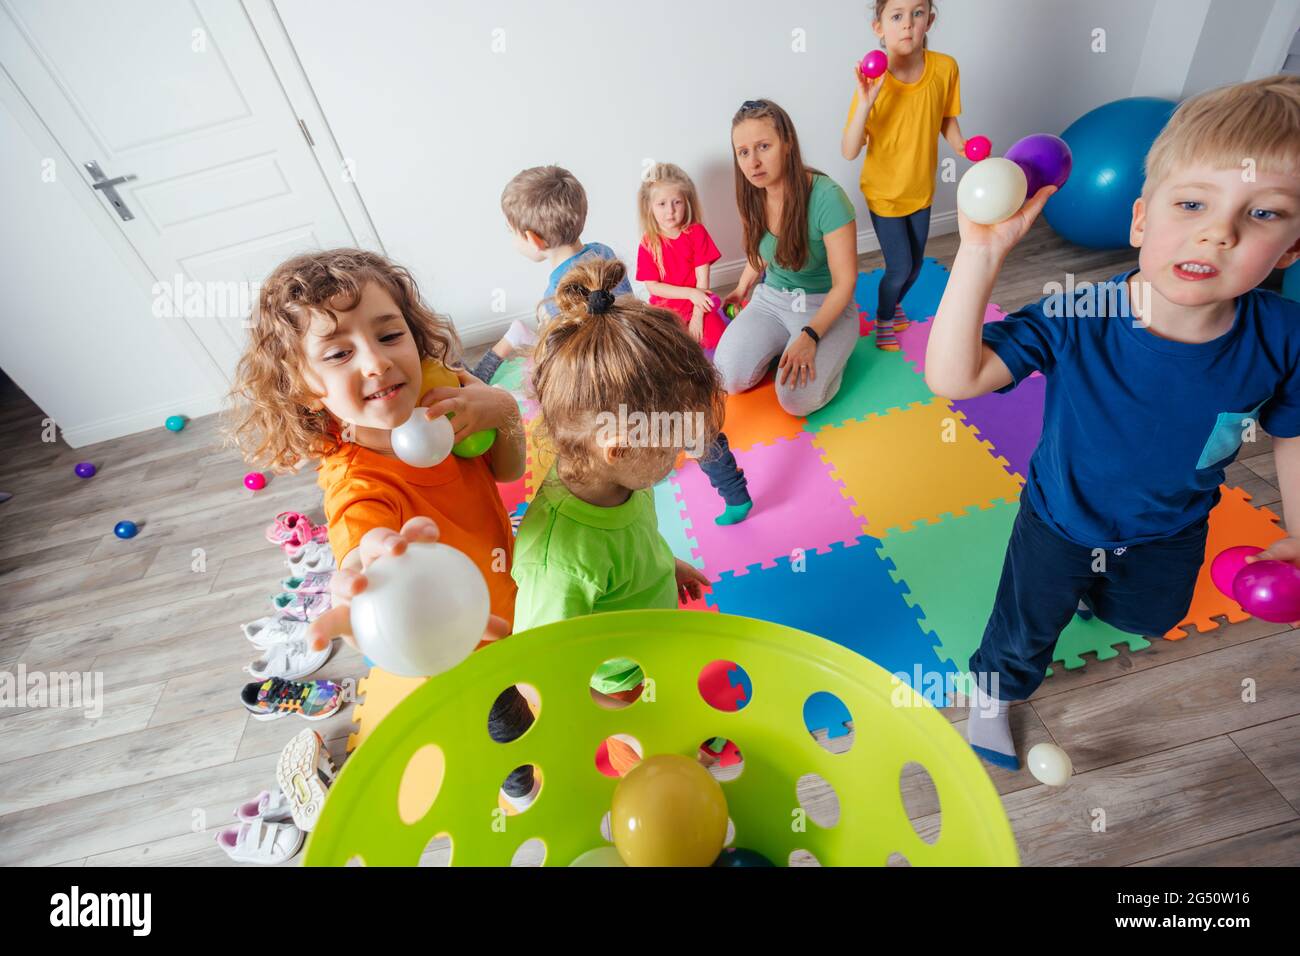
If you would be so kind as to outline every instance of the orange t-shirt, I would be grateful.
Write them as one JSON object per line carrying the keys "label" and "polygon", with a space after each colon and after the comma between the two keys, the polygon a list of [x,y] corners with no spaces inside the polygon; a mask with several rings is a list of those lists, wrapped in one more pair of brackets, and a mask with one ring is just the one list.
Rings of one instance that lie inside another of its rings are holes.
{"label": "orange t-shirt", "polygon": [[418,468],[353,443],[345,443],[338,451],[322,460],[318,468],[318,483],[324,491],[324,505],[331,547],[339,566],[368,530],[381,526],[398,531],[407,520],[420,515],[432,518],[440,529],[440,541],[465,553],[481,571],[488,584],[492,612],[513,625],[516,586],[510,572],[513,546],[511,526],[486,457],[464,458],[452,455],[432,468]]}

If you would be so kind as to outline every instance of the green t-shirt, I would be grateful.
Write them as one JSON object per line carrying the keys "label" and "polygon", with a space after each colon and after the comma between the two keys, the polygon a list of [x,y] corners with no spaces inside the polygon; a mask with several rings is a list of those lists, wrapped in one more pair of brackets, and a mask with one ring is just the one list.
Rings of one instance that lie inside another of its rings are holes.
{"label": "green t-shirt", "polygon": [[808,205],[808,255],[803,268],[798,270],[788,270],[776,264],[777,236],[767,230],[760,242],[759,253],[766,266],[766,283],[785,292],[800,289],[811,295],[830,292],[832,280],[823,236],[856,219],[854,206],[842,188],[829,177],[822,175],[814,175]]}
{"label": "green t-shirt", "polygon": [[515,544],[512,574],[519,587],[513,624],[516,633],[545,624],[597,612],[678,607],[675,562],[671,549],[659,532],[652,490],[635,491],[626,503],[615,507],[597,507],[574,496],[552,474],[531,502],[520,525]]}

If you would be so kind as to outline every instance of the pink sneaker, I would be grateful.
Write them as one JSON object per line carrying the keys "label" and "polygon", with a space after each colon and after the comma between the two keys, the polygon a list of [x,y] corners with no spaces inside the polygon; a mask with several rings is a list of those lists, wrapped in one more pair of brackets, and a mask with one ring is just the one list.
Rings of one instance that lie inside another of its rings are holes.
{"label": "pink sneaker", "polygon": [[305,514],[294,512],[284,512],[277,515],[273,523],[268,526],[265,533],[267,540],[282,547],[287,552],[298,550],[313,541],[325,544],[328,540],[328,529],[326,525],[314,526]]}
{"label": "pink sneaker", "polygon": [[286,591],[272,597],[272,603],[282,617],[293,620],[311,622],[332,607],[332,596],[327,592],[314,592]]}

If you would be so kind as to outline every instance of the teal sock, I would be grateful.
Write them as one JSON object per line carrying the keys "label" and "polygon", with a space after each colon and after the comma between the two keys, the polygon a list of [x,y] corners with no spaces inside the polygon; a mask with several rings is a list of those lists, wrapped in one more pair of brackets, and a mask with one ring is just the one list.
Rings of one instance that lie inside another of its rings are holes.
{"label": "teal sock", "polygon": [[752,499],[737,505],[727,504],[723,513],[715,518],[715,524],[722,526],[737,524],[745,520],[753,505]]}

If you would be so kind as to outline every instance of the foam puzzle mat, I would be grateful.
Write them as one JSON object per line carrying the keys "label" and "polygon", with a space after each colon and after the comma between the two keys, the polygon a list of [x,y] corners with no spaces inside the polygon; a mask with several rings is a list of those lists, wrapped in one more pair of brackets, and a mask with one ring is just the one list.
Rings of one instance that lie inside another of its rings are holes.
{"label": "foam puzzle mat", "polygon": [[[924,359],[932,318],[942,296],[948,272],[929,258],[903,304],[913,323],[901,336],[901,352],[878,351],[871,331],[855,347],[838,394],[822,409],[802,420],[780,410],[770,378],[753,390],[728,398],[725,432],[750,485],[755,509],[744,523],[727,528],[713,524],[723,505],[694,461],[684,460],[654,491],[660,529],[676,555],[705,572],[713,589],[682,607],[765,619],[807,630],[850,648],[915,684],[918,675],[961,675],[983,634],[1031,455],[1040,435],[1046,380],[1036,373],[1009,392],[954,402],[935,397],[924,384]],[[1208,554],[1234,543],[1266,545],[1284,534],[1271,511],[1253,506],[1241,490],[1227,487],[1211,518]],[[536,406],[524,397],[525,362],[514,358],[503,365],[492,382],[516,394],[527,423],[528,472],[522,480],[500,488],[507,511],[518,516],[546,478],[552,457],[535,442]],[[1157,635],[1128,635],[1096,620],[1076,619],[1061,636],[1052,661],[1068,670],[1115,656],[1121,646],[1138,653]],[[1187,619],[1163,638],[1172,640],[1219,626],[1216,617],[1245,621],[1241,608],[1213,588],[1206,563]],[[359,740],[415,685],[375,671],[359,688],[365,698],[355,710]],[[855,292],[858,309],[872,318],[880,272],[860,274]],[[815,708],[808,721],[826,725],[831,736],[844,732],[845,716],[831,706]],[[1002,321],[1007,313],[991,304],[984,321]]]}

